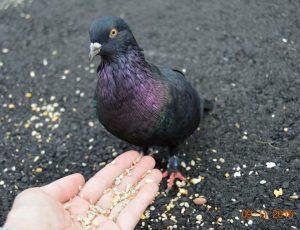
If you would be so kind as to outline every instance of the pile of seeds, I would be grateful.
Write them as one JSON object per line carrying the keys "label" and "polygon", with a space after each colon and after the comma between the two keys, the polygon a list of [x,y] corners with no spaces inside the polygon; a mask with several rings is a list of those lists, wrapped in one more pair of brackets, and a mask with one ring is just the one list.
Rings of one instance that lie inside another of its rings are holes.
{"label": "pile of seeds", "polygon": [[[111,195],[111,205],[108,209],[104,209],[92,203],[90,203],[86,216],[78,216],[77,220],[81,223],[83,229],[88,230],[93,226],[98,226],[99,222],[97,221],[97,217],[101,216],[109,220],[116,221],[117,216],[113,216],[111,213],[114,208],[118,205],[121,204],[123,208],[133,199],[135,198],[139,191],[143,183],[153,183],[153,179],[146,179],[142,182],[146,175],[151,173],[151,170],[149,170],[134,184],[128,183],[125,189],[120,191],[115,187],[121,184],[122,180],[126,177],[131,176],[136,164],[139,162],[140,158],[137,158],[129,168],[125,170],[122,174],[115,178],[114,182],[112,187],[106,189],[103,193],[103,195],[110,193]],[[113,160],[110,164],[115,165],[117,161]],[[82,198],[84,196],[81,194]]]}

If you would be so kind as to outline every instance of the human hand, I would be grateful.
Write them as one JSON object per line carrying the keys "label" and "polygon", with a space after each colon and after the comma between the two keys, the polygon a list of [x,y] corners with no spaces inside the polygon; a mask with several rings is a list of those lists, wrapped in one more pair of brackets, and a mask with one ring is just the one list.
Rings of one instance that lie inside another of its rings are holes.
{"label": "human hand", "polygon": [[138,152],[133,151],[129,151],[117,157],[114,161],[107,165],[90,179],[86,184],[82,174],[73,174],[55,181],[43,187],[31,188],[20,193],[15,200],[4,227],[14,228],[19,230],[26,229],[52,229],[98,229],[121,230],[134,229],[144,211],[154,198],[158,190],[158,186],[162,176],[160,171],[154,168],[155,162],[153,158],[149,156],[144,156],[138,161],[140,156]]}

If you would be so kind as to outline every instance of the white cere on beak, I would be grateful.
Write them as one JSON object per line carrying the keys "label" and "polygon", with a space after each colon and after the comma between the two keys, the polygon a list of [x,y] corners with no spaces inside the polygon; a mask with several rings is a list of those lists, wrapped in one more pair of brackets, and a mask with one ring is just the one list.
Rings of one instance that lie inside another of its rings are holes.
{"label": "white cere on beak", "polygon": [[100,49],[101,48],[101,44],[96,42],[95,43],[91,43],[90,46],[90,50]]}
{"label": "white cere on beak", "polygon": [[99,54],[100,50],[101,50],[101,46],[103,46],[99,43],[95,42],[96,43],[91,43],[90,46],[89,60],[92,61],[94,57],[98,54]]}

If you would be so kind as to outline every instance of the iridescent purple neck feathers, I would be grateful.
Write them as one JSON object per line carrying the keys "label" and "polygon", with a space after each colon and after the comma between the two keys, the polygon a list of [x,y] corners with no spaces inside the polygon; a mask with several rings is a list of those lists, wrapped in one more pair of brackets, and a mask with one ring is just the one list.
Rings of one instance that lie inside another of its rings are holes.
{"label": "iridescent purple neck feathers", "polygon": [[153,74],[148,63],[145,60],[144,56],[139,47],[134,46],[130,46],[125,54],[114,57],[107,59],[103,59],[98,69],[99,77],[98,87],[102,88],[97,92],[101,93],[102,100],[108,101],[112,103],[123,103],[123,101],[127,96],[133,92],[137,93],[139,95],[143,94],[147,95],[148,91],[152,89],[157,83],[154,78]]}

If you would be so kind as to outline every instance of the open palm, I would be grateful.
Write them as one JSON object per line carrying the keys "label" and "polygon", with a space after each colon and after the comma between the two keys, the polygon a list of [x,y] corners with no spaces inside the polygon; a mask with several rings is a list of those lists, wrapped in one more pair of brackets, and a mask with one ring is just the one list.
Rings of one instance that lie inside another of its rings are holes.
{"label": "open palm", "polygon": [[161,171],[154,169],[155,163],[153,157],[145,156],[139,159],[140,155],[134,151],[130,151],[121,155],[105,167],[85,183],[83,176],[79,174],[74,174],[60,179],[52,183],[42,187],[28,189],[18,195],[8,216],[5,227],[13,227],[17,229],[106,229],[118,230],[133,229],[139,220],[144,211],[154,198],[158,190],[158,185],[161,180]]}

